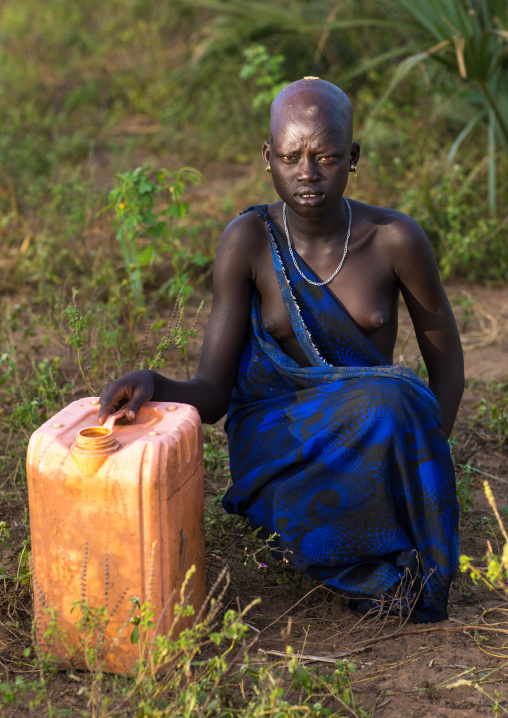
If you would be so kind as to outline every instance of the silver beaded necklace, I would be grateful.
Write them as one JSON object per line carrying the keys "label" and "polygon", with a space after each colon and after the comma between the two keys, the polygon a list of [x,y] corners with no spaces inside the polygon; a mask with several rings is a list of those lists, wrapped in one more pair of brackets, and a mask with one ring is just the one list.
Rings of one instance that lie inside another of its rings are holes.
{"label": "silver beaded necklace", "polygon": [[286,203],[283,204],[283,219],[286,236],[290,253],[295,267],[301,276],[309,283],[315,286],[323,286],[329,284],[337,275],[340,271],[347,255],[352,223],[352,212],[349,202],[346,197],[343,197],[347,207],[349,220],[343,256],[335,272],[326,280],[322,282],[316,282],[308,278],[302,271],[296,261],[293,251],[287,223],[286,208]]}

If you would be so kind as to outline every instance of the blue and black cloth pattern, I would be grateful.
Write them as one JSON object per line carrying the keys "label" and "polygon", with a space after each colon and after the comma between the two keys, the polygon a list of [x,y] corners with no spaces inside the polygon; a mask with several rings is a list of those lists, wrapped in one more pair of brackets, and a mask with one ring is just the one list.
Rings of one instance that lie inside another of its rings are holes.
{"label": "blue and black cloth pattern", "polygon": [[[458,564],[458,511],[454,473],[448,443],[442,431],[440,407],[431,391],[410,369],[391,364],[368,340],[325,286],[312,286],[299,276],[289,255],[286,240],[271,221],[265,205],[248,209],[257,212],[266,221],[277,280],[295,333],[311,365],[303,368],[285,353],[260,322],[260,296],[254,291],[249,333],[243,351],[229,409],[227,424],[232,483],[223,500],[225,511],[243,515],[267,537],[276,533],[277,549],[308,576],[352,595],[351,607],[366,610],[374,604],[410,611],[414,623],[446,620],[449,588]],[[299,257],[300,269],[313,281],[320,280]]]}

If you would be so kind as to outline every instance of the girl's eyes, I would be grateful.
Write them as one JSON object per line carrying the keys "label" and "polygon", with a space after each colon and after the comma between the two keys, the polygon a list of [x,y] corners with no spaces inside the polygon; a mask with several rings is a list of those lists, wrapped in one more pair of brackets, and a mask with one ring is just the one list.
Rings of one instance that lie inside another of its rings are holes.
{"label": "girl's eyes", "polygon": [[[337,159],[336,156],[325,156],[318,159],[319,162],[323,162],[327,163],[335,161]],[[293,162],[298,160],[298,156],[292,155],[285,155],[281,157],[284,161],[288,161]]]}

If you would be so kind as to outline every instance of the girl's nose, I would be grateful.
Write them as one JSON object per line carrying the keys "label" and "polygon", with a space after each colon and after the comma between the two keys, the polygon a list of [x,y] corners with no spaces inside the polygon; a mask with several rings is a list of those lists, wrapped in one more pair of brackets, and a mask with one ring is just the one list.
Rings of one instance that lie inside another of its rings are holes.
{"label": "girl's nose", "polygon": [[311,158],[305,158],[303,157],[300,163],[298,175],[298,180],[304,182],[310,182],[318,180],[320,176],[319,168],[316,162]]}

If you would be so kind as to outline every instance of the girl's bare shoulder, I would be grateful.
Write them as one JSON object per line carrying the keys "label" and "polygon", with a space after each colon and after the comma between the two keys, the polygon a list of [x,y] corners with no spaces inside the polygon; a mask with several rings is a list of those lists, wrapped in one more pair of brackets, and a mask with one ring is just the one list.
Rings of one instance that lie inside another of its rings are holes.
{"label": "girl's bare shoulder", "polygon": [[357,217],[362,219],[381,229],[385,227],[387,231],[422,234],[424,232],[416,220],[404,213],[394,209],[381,206],[371,205],[361,202],[355,201],[351,201],[353,212]]}
{"label": "girl's bare shoulder", "polygon": [[228,271],[239,271],[245,275],[255,276],[260,257],[269,251],[268,232],[266,223],[262,210],[253,209],[242,214],[236,218],[226,227],[220,241],[215,262],[215,268],[223,267]]}
{"label": "girl's bare shoulder", "polygon": [[250,211],[246,211],[234,219],[225,229],[221,239],[221,244],[233,245],[244,250],[266,241],[267,233],[265,214],[266,204],[258,209],[254,208]]}

